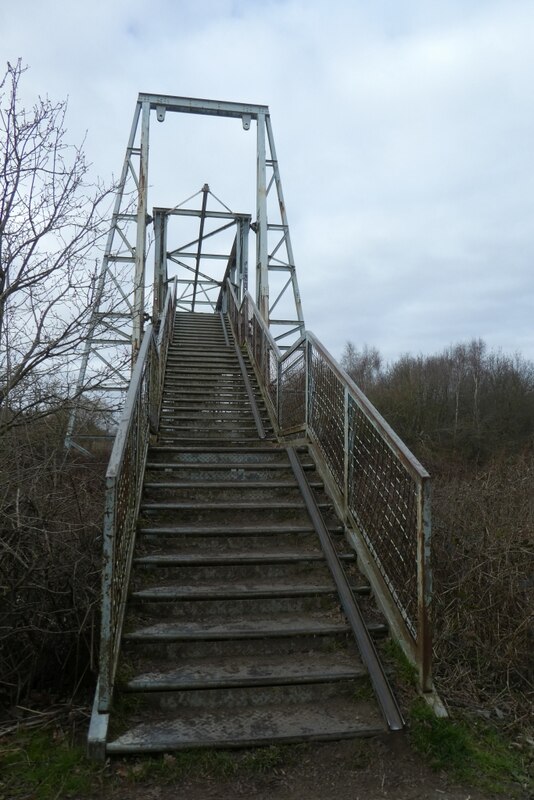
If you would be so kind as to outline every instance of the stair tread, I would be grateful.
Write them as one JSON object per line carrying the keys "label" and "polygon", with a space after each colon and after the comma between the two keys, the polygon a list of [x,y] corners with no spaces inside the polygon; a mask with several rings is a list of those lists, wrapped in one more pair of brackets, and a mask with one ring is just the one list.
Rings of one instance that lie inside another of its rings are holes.
{"label": "stair tread", "polygon": [[141,506],[141,510],[152,511],[171,509],[182,510],[211,510],[215,509],[228,510],[256,510],[265,508],[285,510],[299,508],[305,509],[304,501],[300,498],[296,501],[282,501],[274,499],[257,500],[253,502],[211,501],[201,501],[182,502],[174,501],[162,502],[143,502]]}
{"label": "stair tread", "polygon": [[[195,552],[186,552],[144,555],[134,558],[135,564],[150,566],[209,566],[243,564],[281,564],[304,561],[324,561],[326,556],[320,551],[315,550],[283,551],[251,551],[233,550],[220,553],[212,553],[208,554]],[[338,557],[344,561],[355,561],[355,553],[341,553]]]}
{"label": "stair tread", "polygon": [[210,713],[182,712],[179,717],[142,722],[106,745],[109,753],[161,752],[193,747],[239,747],[261,745],[266,743],[322,740],[370,736],[384,732],[385,726],[373,704],[355,701],[354,703],[334,702],[319,707],[309,704],[301,704],[290,708],[286,705],[250,708],[245,710],[215,711]]}
{"label": "stair tread", "polygon": [[292,615],[279,615],[275,618],[266,618],[252,617],[244,619],[233,619],[228,621],[194,622],[159,622],[139,628],[124,635],[124,639],[132,641],[155,641],[242,639],[272,637],[287,637],[303,635],[326,635],[350,632],[350,626],[338,614],[334,619],[309,613],[304,616]]}
{"label": "stair tread", "polygon": [[[153,602],[198,600],[253,599],[251,598],[264,599],[279,597],[290,597],[315,596],[336,593],[337,591],[333,580],[326,578],[320,582],[305,580],[300,576],[290,582],[272,579],[264,582],[256,580],[237,582],[197,581],[193,584],[163,585],[133,591],[131,595],[132,599]],[[358,592],[359,586],[351,586],[353,592]]]}
{"label": "stair tread", "polygon": [[[311,525],[296,525],[280,524],[271,526],[259,523],[255,525],[238,526],[234,524],[216,525],[208,526],[204,524],[195,526],[188,525],[158,526],[141,525],[139,529],[141,533],[201,535],[215,535],[220,534],[229,537],[247,535],[274,535],[278,533],[289,534],[316,533]],[[343,529],[339,527],[329,529],[333,532],[342,533]]]}
{"label": "stair tread", "polygon": [[[291,489],[298,490],[298,486],[295,481],[275,481],[241,480],[236,479],[232,481],[203,481],[199,480],[193,481],[145,481],[144,488],[153,489],[216,489]],[[316,487],[322,486],[322,483],[315,483]]]}
{"label": "stair tread", "polygon": [[[164,444],[168,444],[176,442],[182,442],[181,446],[196,447],[204,444],[201,448],[203,452],[211,448],[211,445],[216,445],[221,448],[226,442],[226,449],[230,449],[241,443],[250,443],[257,442],[260,446],[260,441],[257,436],[251,436],[247,437],[243,436],[224,436],[220,435],[212,436],[198,436],[174,435],[170,433],[161,434],[160,441]],[[219,431],[218,434],[223,433]]]}
{"label": "stair tread", "polygon": [[161,444],[151,447],[150,452],[162,451],[201,453],[205,454],[209,450],[210,454],[217,453],[237,453],[244,452],[252,454],[256,452],[262,452],[269,453],[276,452],[276,447],[277,443],[273,441],[272,447],[266,447],[263,445],[259,445],[255,448],[245,447],[239,448],[235,442],[229,442],[228,445],[223,447],[220,442],[209,447],[186,444],[180,445]]}
{"label": "stair tread", "polygon": [[[248,470],[253,471],[258,471],[266,469],[291,471],[290,465],[284,462],[223,462],[211,463],[165,462],[149,461],[147,464],[147,469],[163,469],[224,470],[225,468],[231,471],[239,470],[244,471]],[[312,463],[302,465],[305,470],[312,470],[316,466]]]}
{"label": "stair tread", "polygon": [[[220,420],[238,422],[247,422],[252,412],[250,408],[236,409],[225,409],[224,407],[210,408],[189,408],[180,408],[180,412],[189,411],[189,413],[162,413],[162,420],[183,421],[189,420],[202,421],[207,421]],[[262,415],[267,419],[267,415]]]}
{"label": "stair tread", "polygon": [[221,688],[241,686],[280,685],[291,683],[322,682],[355,679],[367,674],[358,657],[352,654],[316,652],[312,662],[308,653],[302,654],[268,655],[248,656],[245,661],[242,657],[219,658],[216,664],[203,659],[192,660],[186,664],[163,671],[156,669],[140,673],[127,682],[127,688],[131,691],[175,691],[199,688]]}

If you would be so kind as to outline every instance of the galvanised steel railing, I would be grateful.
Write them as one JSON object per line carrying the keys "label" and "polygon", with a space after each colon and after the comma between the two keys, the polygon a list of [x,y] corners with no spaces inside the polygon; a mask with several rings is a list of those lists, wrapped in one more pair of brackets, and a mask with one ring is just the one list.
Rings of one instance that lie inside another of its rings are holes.
{"label": "galvanised steel railing", "polygon": [[135,539],[136,529],[147,451],[151,435],[157,433],[163,388],[164,375],[168,349],[173,333],[176,299],[176,281],[168,289],[163,309],[155,328],[151,325],[146,330],[134,369],[106,474],[106,493],[104,523],[104,553],[99,684],[98,711],[103,714],[108,713],[110,709],[119,652]]}
{"label": "galvanised steel railing", "polygon": [[232,326],[240,344],[246,344],[272,418],[280,437],[304,435],[311,443],[322,474],[358,552],[362,566],[367,573],[395,634],[418,668],[420,686],[423,691],[431,691],[432,642],[430,620],[432,585],[430,558],[431,519],[430,512],[430,476],[357,386],[316,338],[309,331],[286,352],[280,351],[251,297],[247,293],[240,308],[231,286],[226,284],[227,307]]}

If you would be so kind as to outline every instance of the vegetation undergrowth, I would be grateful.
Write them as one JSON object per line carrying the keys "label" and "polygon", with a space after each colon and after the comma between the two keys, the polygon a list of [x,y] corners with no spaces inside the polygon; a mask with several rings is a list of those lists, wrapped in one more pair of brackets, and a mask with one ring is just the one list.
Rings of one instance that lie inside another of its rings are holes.
{"label": "vegetation undergrowth", "polygon": [[525,791],[534,791],[533,774],[529,774],[528,755],[527,751],[514,748],[513,743],[485,720],[475,720],[465,715],[458,719],[437,717],[422,698],[418,698],[412,703],[409,713],[409,737],[412,745],[428,762],[433,769],[445,771],[457,780],[510,798],[524,796]]}
{"label": "vegetation undergrowth", "polygon": [[50,800],[61,797],[77,800],[113,787],[143,784],[171,785],[187,778],[229,779],[238,775],[257,775],[270,773],[280,767],[295,763],[305,745],[273,746],[242,751],[204,750],[186,750],[171,754],[116,760],[103,766],[88,760],[85,755],[85,748],[77,743],[58,726],[54,729],[26,730],[0,738],[0,800]]}
{"label": "vegetation undergrowth", "polygon": [[94,790],[102,782],[102,768],[86,759],[82,747],[72,743],[59,728],[52,732],[48,730],[30,731],[23,731],[17,734],[4,737],[0,741],[0,800],[14,800],[31,797],[37,800],[51,800],[55,798],[79,798]]}

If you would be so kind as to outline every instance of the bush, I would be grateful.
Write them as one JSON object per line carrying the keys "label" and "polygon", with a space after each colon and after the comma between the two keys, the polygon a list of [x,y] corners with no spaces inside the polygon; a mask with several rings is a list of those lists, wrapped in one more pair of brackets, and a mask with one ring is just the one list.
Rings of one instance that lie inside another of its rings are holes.
{"label": "bush", "polygon": [[8,703],[21,703],[34,690],[43,689],[60,694],[71,693],[89,677],[94,665],[97,644],[104,465],[96,460],[67,454],[63,447],[65,414],[57,413],[37,422],[30,423],[4,435],[0,469],[0,699]]}
{"label": "bush", "polygon": [[534,675],[532,656],[534,645],[534,576],[532,570],[532,554],[534,523],[534,503],[531,498],[534,481],[534,460],[530,452],[501,458],[496,457],[486,467],[462,471],[446,470],[434,473],[433,551],[436,670],[439,682],[450,698],[461,704],[477,703],[502,709],[515,707],[514,694],[526,695],[532,686]]}

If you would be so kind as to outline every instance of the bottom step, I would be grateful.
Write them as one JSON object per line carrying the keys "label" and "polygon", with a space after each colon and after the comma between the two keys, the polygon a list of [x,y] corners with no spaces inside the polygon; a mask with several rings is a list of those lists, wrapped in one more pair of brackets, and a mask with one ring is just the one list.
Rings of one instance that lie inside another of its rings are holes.
{"label": "bottom step", "polygon": [[371,736],[385,732],[385,726],[372,703],[359,702],[354,704],[327,704],[323,709],[306,705],[291,710],[286,707],[255,708],[244,711],[184,715],[172,720],[145,722],[125,733],[107,745],[107,752],[111,754],[129,754],[167,752],[190,748],[236,748],[308,741],[322,741]]}

